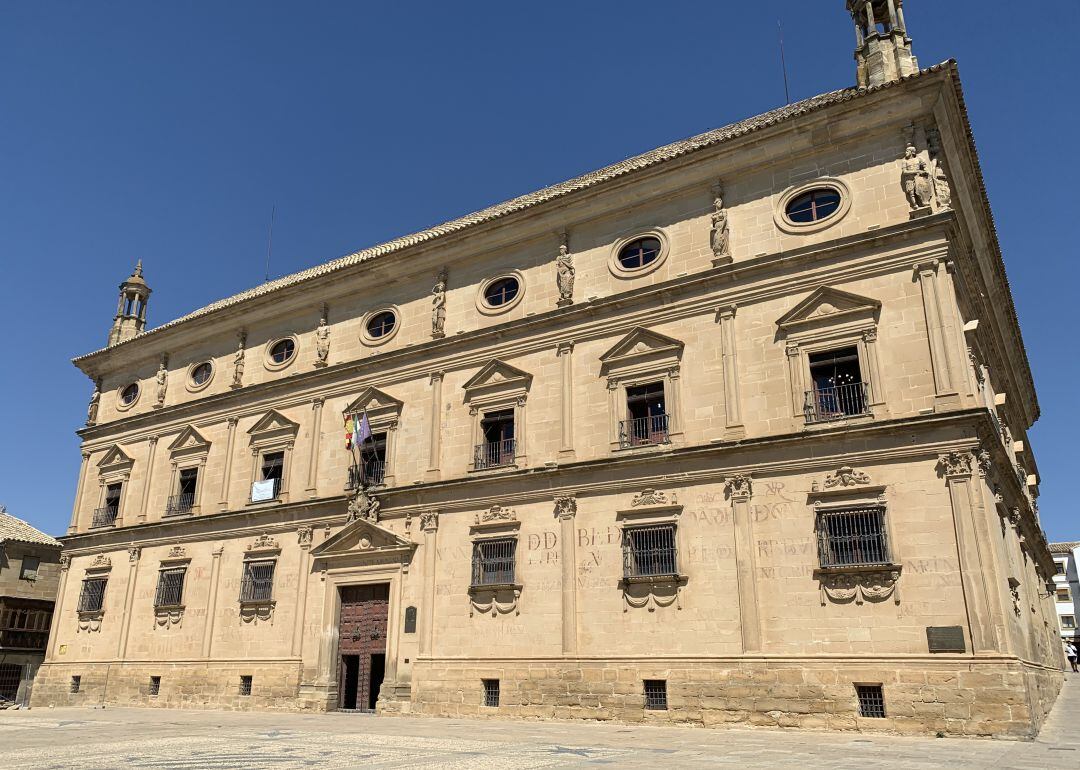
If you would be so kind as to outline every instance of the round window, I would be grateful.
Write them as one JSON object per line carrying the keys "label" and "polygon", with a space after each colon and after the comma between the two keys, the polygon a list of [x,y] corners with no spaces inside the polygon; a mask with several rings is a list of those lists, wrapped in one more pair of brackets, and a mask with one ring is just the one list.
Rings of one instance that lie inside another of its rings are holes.
{"label": "round window", "polygon": [[838,190],[830,187],[822,187],[813,189],[797,196],[788,203],[785,209],[786,216],[792,222],[800,224],[806,224],[820,221],[832,215],[839,209],[841,202],[841,196]]}
{"label": "round window", "polygon": [[651,236],[634,240],[622,247],[619,252],[617,259],[624,270],[638,270],[647,266],[656,261],[660,255],[662,247],[660,240]]}
{"label": "round window", "polygon": [[292,358],[295,352],[295,344],[293,340],[288,338],[277,341],[270,349],[269,354],[272,361],[276,364],[284,364]]}
{"label": "round window", "polygon": [[392,333],[396,325],[396,317],[393,311],[388,310],[378,313],[370,318],[367,323],[366,328],[368,335],[374,339],[380,339]]}
{"label": "round window", "polygon": [[507,277],[496,280],[484,289],[484,300],[490,307],[501,307],[513,301],[517,296],[520,289],[520,285],[517,278],[513,277]]}
{"label": "round window", "polygon": [[209,381],[213,373],[213,368],[211,362],[203,362],[194,367],[191,374],[191,383],[197,386],[203,385]]}
{"label": "round window", "polygon": [[120,396],[121,405],[122,404],[126,406],[133,404],[139,395],[139,385],[136,383],[131,383],[122,390]]}

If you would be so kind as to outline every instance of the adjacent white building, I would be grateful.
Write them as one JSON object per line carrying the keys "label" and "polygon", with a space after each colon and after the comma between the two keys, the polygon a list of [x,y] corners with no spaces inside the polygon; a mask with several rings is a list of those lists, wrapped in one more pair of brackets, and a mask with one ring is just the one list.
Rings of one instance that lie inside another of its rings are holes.
{"label": "adjacent white building", "polygon": [[1054,578],[1056,606],[1061,639],[1071,639],[1080,644],[1080,634],[1077,627],[1077,619],[1080,615],[1080,575],[1078,575],[1078,559],[1080,559],[1080,541],[1051,543],[1050,548],[1056,567]]}

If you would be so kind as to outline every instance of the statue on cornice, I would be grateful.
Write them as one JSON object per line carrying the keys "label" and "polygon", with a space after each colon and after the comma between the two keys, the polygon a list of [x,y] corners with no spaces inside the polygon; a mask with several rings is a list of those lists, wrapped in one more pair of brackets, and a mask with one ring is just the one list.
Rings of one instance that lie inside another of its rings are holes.
{"label": "statue on cornice", "polygon": [[246,335],[242,332],[238,337],[238,347],[233,358],[233,377],[231,385],[234,388],[240,387],[242,383],[245,361],[245,355]]}
{"label": "statue on cornice", "polygon": [[573,295],[576,276],[576,269],[573,262],[573,257],[569,250],[565,238],[559,249],[559,254],[556,259],[557,276],[557,285],[560,297],[556,304],[561,306],[573,304]]}
{"label": "statue on cornice", "polygon": [[905,155],[902,164],[902,185],[910,207],[914,211],[929,207],[931,187],[930,174],[925,160],[919,157],[915,146],[909,143],[905,151]]}
{"label": "statue on cornice", "polygon": [[168,383],[168,372],[165,360],[160,363],[156,376],[156,387],[157,385],[156,395],[157,405],[162,406],[165,400]]}
{"label": "statue on cornice", "polygon": [[101,393],[100,394],[101,380],[97,379],[94,383],[94,389],[90,398],[87,410],[87,417],[86,426],[92,426],[96,424],[99,408]]}
{"label": "statue on cornice", "polygon": [[315,365],[318,367],[326,366],[330,348],[330,328],[325,317],[320,319],[319,325],[316,331],[316,348],[317,360]]}
{"label": "statue on cornice", "polygon": [[710,233],[710,246],[716,259],[731,259],[730,244],[730,234],[728,213],[724,206],[721,186],[716,186],[714,202],[714,210],[711,215],[712,227]]}
{"label": "statue on cornice", "polygon": [[446,317],[446,296],[448,277],[445,267],[438,275],[436,284],[432,290],[432,337],[439,338],[446,336],[444,329]]}

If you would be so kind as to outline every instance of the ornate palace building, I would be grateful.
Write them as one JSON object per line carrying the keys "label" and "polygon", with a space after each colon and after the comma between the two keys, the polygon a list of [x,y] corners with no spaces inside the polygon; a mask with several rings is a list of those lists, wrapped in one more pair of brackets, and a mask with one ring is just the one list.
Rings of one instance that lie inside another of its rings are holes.
{"label": "ornate palace building", "polygon": [[195,706],[726,723],[1026,737],[1036,733],[1060,688],[1062,659],[1048,586],[1055,568],[1037,517],[1038,474],[1026,433],[1040,413],[954,63],[918,68],[899,0],[849,0],[856,40],[857,86],[810,98],[243,292],[152,329],[144,328],[150,291],[139,266],[123,284],[108,346],[74,361],[96,384],[83,437],[81,468],[49,647],[33,703]]}

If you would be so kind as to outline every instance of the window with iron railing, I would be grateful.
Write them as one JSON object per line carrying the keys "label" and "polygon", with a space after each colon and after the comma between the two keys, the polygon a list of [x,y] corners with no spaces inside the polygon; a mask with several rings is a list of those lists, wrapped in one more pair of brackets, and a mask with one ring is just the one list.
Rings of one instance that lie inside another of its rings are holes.
{"label": "window with iron railing", "polygon": [[358,447],[360,459],[359,464],[351,466],[348,470],[348,489],[355,489],[363,485],[368,486],[377,486],[384,482],[386,462],[387,436],[386,432],[372,433],[371,438],[363,443]]}
{"label": "window with iron railing", "polygon": [[664,385],[661,381],[627,388],[627,419],[619,422],[620,444],[623,448],[667,443],[669,439],[669,418],[667,412]]}
{"label": "window with iron railing", "polygon": [[840,349],[815,353],[809,356],[810,377],[814,387],[805,393],[804,411],[807,423],[822,422],[869,414],[869,402],[867,384],[863,382],[857,347],[849,347]]}
{"label": "window with iron railing", "polygon": [[645,708],[648,710],[666,710],[668,707],[666,680],[643,680],[644,690]]}
{"label": "window with iron railing", "polygon": [[252,485],[252,492],[251,496],[252,502],[259,502],[273,500],[278,498],[282,490],[285,455],[283,451],[264,452],[256,480]]}
{"label": "window with iron railing", "polygon": [[677,561],[677,551],[675,537],[676,524],[672,524],[626,527],[622,534],[624,578],[678,576]]}
{"label": "window with iron railing", "polygon": [[484,414],[480,424],[484,439],[484,443],[474,447],[474,469],[482,469],[512,465],[515,461],[516,450],[514,409],[507,409]]}
{"label": "window with iron railing", "polygon": [[240,602],[266,602],[272,599],[273,580],[275,561],[253,561],[245,562],[240,595]]}
{"label": "window with iron railing", "polygon": [[199,473],[198,468],[180,469],[178,481],[177,493],[168,498],[166,510],[166,516],[181,515],[190,513],[194,507]]}
{"label": "window with iron railing", "polygon": [[891,564],[891,560],[884,507],[871,506],[824,511],[819,511],[817,515],[817,531],[820,564],[822,568],[856,566],[875,566]]}
{"label": "window with iron railing", "polygon": [[100,612],[103,608],[103,601],[107,583],[107,578],[85,578],[82,583],[79,601],[77,608],[79,612]]}
{"label": "window with iron railing", "polygon": [[511,585],[515,583],[515,559],[517,538],[499,538],[478,541],[473,544],[472,586]]}
{"label": "window with iron railing", "polygon": [[159,578],[154,603],[154,607],[173,607],[182,605],[183,588],[186,572],[186,567],[162,569],[159,573]]}
{"label": "window with iron railing", "polygon": [[123,484],[119,482],[107,485],[105,492],[104,506],[95,509],[91,526],[97,527],[106,526],[112,526],[118,516]]}

